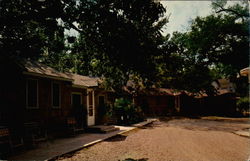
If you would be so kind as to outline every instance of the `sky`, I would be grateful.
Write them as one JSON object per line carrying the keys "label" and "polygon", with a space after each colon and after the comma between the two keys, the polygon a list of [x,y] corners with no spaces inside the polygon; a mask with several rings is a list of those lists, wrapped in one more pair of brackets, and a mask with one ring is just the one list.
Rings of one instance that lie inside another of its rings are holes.
{"label": "sky", "polygon": [[168,24],[167,25],[164,29],[163,34],[171,33],[175,31],[178,31],[183,32],[187,30],[190,25],[190,21],[196,17],[199,16],[206,16],[212,13],[211,6],[211,1],[171,1],[167,0],[169,1],[161,1],[161,2],[166,9],[166,14],[167,16],[170,15]]}
{"label": "sky", "polygon": [[[166,9],[166,16],[170,15],[168,24],[167,25],[164,29],[163,31],[163,35],[166,35],[167,33],[171,33],[174,31],[178,31],[182,32],[186,31],[186,30],[189,25],[190,20],[193,19],[198,16],[204,16],[208,15],[211,11],[211,6],[210,8],[211,1],[178,1],[162,0],[160,1]],[[69,33],[70,35],[75,36],[77,35],[77,31],[76,33],[72,28],[70,31],[66,31],[67,35]]]}
{"label": "sky", "polygon": [[[169,21],[166,27],[164,27],[162,34],[165,35],[168,33],[172,33],[175,31],[183,32],[187,31],[190,26],[190,21],[198,16],[204,17],[212,13],[211,5],[211,1],[209,0],[201,0],[197,1],[193,0],[188,1],[184,0],[160,0],[160,1],[166,9],[166,16],[170,16]],[[72,28],[71,30],[66,32],[73,36],[75,36],[78,34]],[[236,2],[230,1],[229,0],[228,4],[231,5],[235,3]]]}

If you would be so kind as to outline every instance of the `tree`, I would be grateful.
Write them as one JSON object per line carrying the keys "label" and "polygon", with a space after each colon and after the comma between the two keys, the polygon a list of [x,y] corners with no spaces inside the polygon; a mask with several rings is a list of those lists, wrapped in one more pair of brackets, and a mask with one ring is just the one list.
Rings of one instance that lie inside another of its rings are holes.
{"label": "tree", "polygon": [[[152,0],[109,0],[105,1],[101,0],[85,0],[81,1],[71,0],[36,0],[26,1],[18,0],[10,1],[4,0],[0,2],[0,18],[1,22],[0,27],[0,48],[5,55],[26,58],[38,59],[60,70],[67,70],[83,74],[89,74],[106,78],[107,85],[119,88],[126,83],[131,75],[137,75],[147,82],[152,82],[155,74],[155,69],[154,56],[159,54],[159,47],[162,43],[161,27],[168,21],[164,17],[165,9],[160,3]],[[79,33],[74,44],[70,45],[64,32],[67,29],[72,29]]]}
{"label": "tree", "polygon": [[66,14],[65,9],[69,8],[65,5],[73,2],[71,1],[60,1],[54,0],[50,1],[42,0],[36,0],[28,1],[16,0],[10,1],[6,0],[2,0],[0,3],[0,48],[3,54],[8,56],[12,56],[24,58],[37,58],[46,51],[49,53],[57,53],[64,49],[64,28],[63,24],[60,24],[59,21],[62,16]]}
{"label": "tree", "polygon": [[[191,91],[205,91],[210,94],[213,94],[213,89],[210,82],[219,78],[226,77],[234,81],[241,68],[248,66],[249,62],[248,56],[249,52],[248,40],[249,36],[248,21],[248,6],[244,2],[240,3],[240,2],[232,6],[226,6],[226,1],[217,1],[212,3],[214,9],[214,13],[205,17],[198,17],[193,20],[190,30],[184,33],[174,33],[171,39],[167,39],[164,47],[167,52],[165,52],[165,64],[163,63],[165,67],[162,69],[165,81],[165,86],[173,85],[174,86]],[[176,61],[180,65],[174,66],[170,61]]]}
{"label": "tree", "polygon": [[171,38],[168,37],[165,43],[162,47],[162,50],[166,52],[159,58],[158,68],[159,70],[159,74],[158,79],[159,77],[160,86],[167,88],[170,88],[182,90],[186,90],[193,93],[206,92],[207,94],[214,95],[214,90],[211,83],[214,79],[214,74],[204,62],[198,59],[197,55],[192,53],[194,52],[188,47],[190,42],[188,33],[184,33],[174,32]]}
{"label": "tree", "polygon": [[216,2],[212,3],[214,7],[215,14],[208,16],[204,18],[197,18],[194,22],[192,26],[192,30],[190,33],[190,40],[196,45],[190,46],[200,53],[200,59],[205,60],[207,59],[207,63],[213,64],[215,66],[222,69],[223,75],[231,77],[235,77],[238,72],[244,67],[248,66],[249,62],[248,56],[249,54],[248,37],[249,39],[248,18],[248,6],[247,2],[242,1],[241,3],[238,3],[232,6],[225,7],[225,3],[220,3]]}
{"label": "tree", "polygon": [[77,48],[78,52],[88,53],[87,59],[89,59],[91,74],[106,78],[105,79],[106,85],[115,89],[119,89],[126,84],[133,74],[144,79],[144,83],[152,82],[156,74],[154,58],[155,56],[160,54],[159,46],[163,43],[162,39],[161,30],[162,26],[168,21],[164,17],[165,9],[161,4],[152,0],[140,1],[142,0],[129,0],[125,1],[121,0],[109,0],[107,1],[96,0],[92,1],[79,1],[79,11],[82,11],[77,18],[79,25],[76,30],[79,32],[80,36],[75,47]]}

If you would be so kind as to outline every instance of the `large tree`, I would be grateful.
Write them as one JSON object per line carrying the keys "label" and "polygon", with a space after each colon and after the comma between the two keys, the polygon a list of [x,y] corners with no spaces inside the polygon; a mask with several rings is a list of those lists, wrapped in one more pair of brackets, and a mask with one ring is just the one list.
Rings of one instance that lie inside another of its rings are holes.
{"label": "large tree", "polygon": [[[225,1],[216,1],[212,3],[214,13],[205,17],[198,17],[194,19],[191,25],[190,30],[184,33],[174,33],[171,39],[169,37],[164,45],[165,51],[160,67],[162,72],[163,85],[168,86],[173,86],[178,88],[196,92],[201,91],[205,91],[209,94],[213,94],[213,87],[211,86],[211,82],[219,78],[229,78],[232,80],[236,80],[237,73],[239,73],[240,69],[247,67],[249,64],[249,46],[248,39],[249,41],[248,10],[248,5],[245,1],[239,2],[236,4],[227,6]],[[179,62],[177,63],[171,63],[171,61]]]}
{"label": "large tree", "polygon": [[[63,1],[53,0],[33,0],[29,1],[17,0],[10,1],[6,0],[0,0],[0,45],[1,53],[5,55],[18,57],[33,58],[37,58],[46,52],[54,54],[55,53],[59,53],[64,47],[64,30],[65,26],[60,21],[63,16],[64,18],[66,14],[66,9],[72,6],[73,1],[67,0]],[[66,23],[72,23],[68,18]]]}
{"label": "large tree", "polygon": [[106,78],[105,79],[106,85],[118,89],[122,86],[126,85],[127,81],[134,75],[141,78],[146,83],[152,83],[157,73],[156,66],[154,60],[155,56],[160,55],[160,46],[163,42],[163,38],[160,30],[167,21],[164,17],[165,9],[160,3],[152,0],[110,0],[106,1],[98,0],[92,1],[79,1],[79,9],[81,12],[76,19],[79,24],[77,30],[80,35],[75,44],[75,51],[87,56],[82,58],[86,58],[90,62],[89,69],[92,74]]}
{"label": "large tree", "polygon": [[[61,70],[69,70],[77,72],[81,74],[91,74],[97,76],[105,77],[109,86],[113,86],[120,87],[125,84],[131,75],[136,75],[143,78],[146,82],[151,82],[156,74],[155,69],[154,56],[160,54],[159,47],[162,43],[161,27],[168,21],[164,17],[165,9],[160,3],[153,0],[84,0],[80,1],[74,0],[33,0],[29,1],[15,0],[11,1],[5,0],[0,1],[0,49],[6,55],[11,55],[28,58],[43,58],[41,60]],[[66,34],[64,29],[77,31],[77,38],[73,45],[68,43]]]}

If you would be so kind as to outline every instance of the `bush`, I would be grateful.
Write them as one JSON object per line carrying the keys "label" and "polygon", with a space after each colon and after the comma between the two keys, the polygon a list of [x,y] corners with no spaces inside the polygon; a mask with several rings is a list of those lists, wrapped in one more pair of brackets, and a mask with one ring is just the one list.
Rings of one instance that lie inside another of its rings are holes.
{"label": "bush", "polygon": [[131,124],[136,123],[143,120],[143,113],[140,107],[138,106],[134,106],[130,100],[125,98],[118,98],[120,99],[116,99],[114,105],[112,114],[116,116],[117,118],[118,124],[128,125]]}
{"label": "bush", "polygon": [[244,97],[240,98],[237,102],[237,108],[240,112],[244,113],[245,112],[249,112],[249,97]]}

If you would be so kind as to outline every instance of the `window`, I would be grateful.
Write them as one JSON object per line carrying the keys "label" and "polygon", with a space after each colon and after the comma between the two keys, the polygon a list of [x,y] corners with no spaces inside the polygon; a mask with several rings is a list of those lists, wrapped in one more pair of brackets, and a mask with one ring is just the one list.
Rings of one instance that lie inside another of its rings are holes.
{"label": "window", "polygon": [[37,80],[29,79],[28,78],[26,85],[26,104],[27,108],[38,108],[38,82]]}
{"label": "window", "polygon": [[52,83],[52,106],[56,108],[59,108],[60,106],[60,84],[56,83]]}

